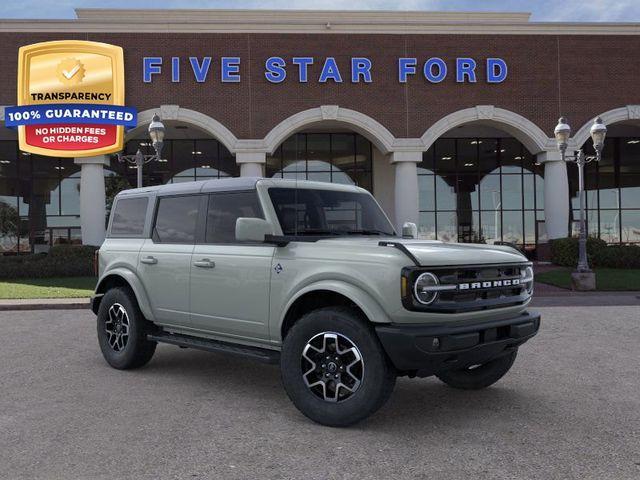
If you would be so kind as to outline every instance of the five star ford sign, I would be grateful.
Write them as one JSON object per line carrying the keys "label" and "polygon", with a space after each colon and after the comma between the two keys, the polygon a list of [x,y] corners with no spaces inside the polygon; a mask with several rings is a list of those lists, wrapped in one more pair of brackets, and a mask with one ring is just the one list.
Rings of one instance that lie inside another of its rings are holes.
{"label": "five star ford sign", "polygon": [[137,123],[137,114],[134,108],[124,106],[124,65],[122,48],[104,43],[72,40],[38,43],[20,48],[18,70],[18,106],[5,108],[6,127],[18,127],[20,149],[26,152],[59,157],[82,157],[112,153],[123,149],[124,127],[135,127]]}

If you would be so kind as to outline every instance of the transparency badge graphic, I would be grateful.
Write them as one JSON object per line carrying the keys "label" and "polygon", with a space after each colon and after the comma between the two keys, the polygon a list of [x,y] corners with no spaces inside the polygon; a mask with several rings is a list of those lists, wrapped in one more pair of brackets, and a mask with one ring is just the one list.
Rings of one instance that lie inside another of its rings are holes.
{"label": "transparency badge graphic", "polygon": [[19,48],[18,79],[18,106],[5,108],[5,124],[9,127],[17,127],[19,134],[19,148],[23,151],[43,155],[63,157],[85,157],[122,151],[125,127],[136,127],[137,115],[135,108],[125,107],[123,48],[103,43],[70,40],[45,42]]}

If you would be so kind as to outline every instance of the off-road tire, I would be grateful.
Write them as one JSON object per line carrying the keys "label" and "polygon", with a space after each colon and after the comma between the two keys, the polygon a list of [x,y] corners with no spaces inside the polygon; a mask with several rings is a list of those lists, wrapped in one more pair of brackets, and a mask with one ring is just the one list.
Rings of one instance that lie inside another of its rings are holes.
{"label": "off-road tire", "polygon": [[[108,364],[114,368],[124,370],[138,368],[148,363],[151,359],[157,346],[156,342],[147,340],[146,336],[152,325],[145,319],[131,290],[121,287],[108,290],[100,302],[97,318],[97,332],[99,345],[103,355]],[[114,315],[114,311],[119,312],[120,308],[124,309],[128,325],[126,343],[122,337],[115,349],[112,334],[107,333],[107,328],[113,332],[113,320],[110,321],[110,310],[114,309],[111,314],[112,318],[119,316],[123,318],[122,314]]]}
{"label": "off-road tire", "polygon": [[[397,374],[382,347],[371,325],[354,309],[339,306],[321,308],[310,312],[301,317],[288,332],[284,340],[281,355],[281,375],[285,390],[294,405],[306,416],[312,420],[323,425],[335,427],[345,427],[356,423],[371,415],[384,405],[393,391]],[[333,403],[321,398],[308,387],[303,376],[303,351],[312,338],[324,333],[337,334],[349,340],[359,351],[363,364],[361,379],[358,387],[351,393],[340,390],[342,394],[349,394],[348,398]]]}
{"label": "off-road tire", "polygon": [[454,388],[466,390],[476,390],[485,388],[491,386],[499,380],[509,371],[515,360],[517,355],[517,349],[511,353],[499,357],[484,364],[471,368],[467,368],[460,370],[451,370],[437,374],[436,376],[447,385]]}

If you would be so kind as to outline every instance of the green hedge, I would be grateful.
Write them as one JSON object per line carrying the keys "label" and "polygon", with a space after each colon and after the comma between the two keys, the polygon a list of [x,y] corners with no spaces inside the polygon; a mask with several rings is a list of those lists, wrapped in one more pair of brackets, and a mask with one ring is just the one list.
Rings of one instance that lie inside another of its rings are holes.
{"label": "green hedge", "polygon": [[93,266],[94,251],[98,248],[91,246],[59,245],[51,248],[48,254],[38,254],[11,256],[0,256],[0,279],[28,278],[62,277],[89,276],[94,275]]}
{"label": "green hedge", "polygon": [[[618,268],[640,268],[640,246],[632,245],[608,245],[605,241],[590,236],[587,240],[587,255],[590,266],[595,267]],[[562,266],[573,267],[577,266],[578,256],[578,238],[566,238],[551,241],[551,260],[554,264]]]}

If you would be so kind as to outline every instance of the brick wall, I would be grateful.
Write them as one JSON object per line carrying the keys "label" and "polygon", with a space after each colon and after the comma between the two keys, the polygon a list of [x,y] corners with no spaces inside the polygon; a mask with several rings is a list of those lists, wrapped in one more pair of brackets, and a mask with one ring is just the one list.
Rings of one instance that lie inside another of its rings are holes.
{"label": "brick wall", "polygon": [[[551,135],[559,114],[567,115],[575,130],[597,113],[630,104],[640,104],[640,36],[460,35],[225,34],[120,34],[4,33],[0,35],[0,57],[3,61],[0,77],[0,104],[16,104],[17,53],[20,46],[46,40],[75,39],[102,41],[122,46],[125,52],[127,104],[142,110],[164,104],[175,104],[203,112],[224,124],[239,138],[261,138],[280,121],[297,112],[324,104],[335,104],[367,114],[383,124],[397,137],[418,137],[433,123],[448,113],[479,104],[490,104],[513,111],[531,120]],[[456,56],[470,56],[482,67],[487,57],[502,57],[509,63],[509,77],[502,84],[486,84],[483,69],[479,67],[477,84],[457,84],[452,67]],[[404,56],[423,60],[436,55],[446,60],[450,68],[448,78],[439,84],[429,84],[419,73],[402,85],[397,78],[397,59]],[[290,65],[285,83],[271,84],[264,78],[264,60],[273,54],[289,59],[293,56],[315,56],[308,84],[298,84],[297,73]],[[373,84],[349,82],[349,58],[362,55],[373,60]],[[220,83],[220,56],[238,56],[242,58],[240,83]],[[316,82],[325,56],[336,57],[345,81],[341,84]],[[142,82],[142,56],[164,56],[164,72],[149,85]],[[206,83],[196,83],[188,63],[188,56],[213,56],[211,69]],[[182,57],[182,82],[172,83],[169,74],[171,56]]]}

